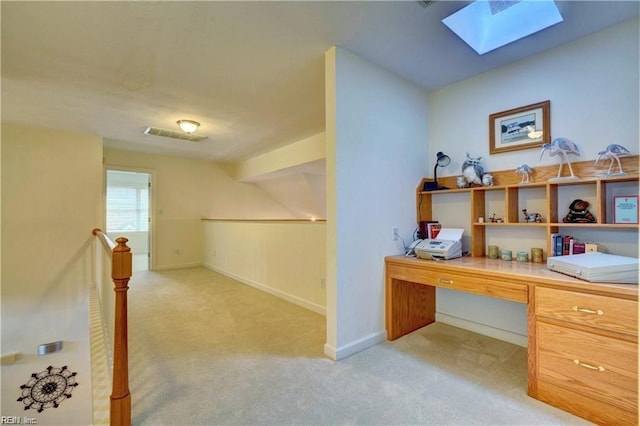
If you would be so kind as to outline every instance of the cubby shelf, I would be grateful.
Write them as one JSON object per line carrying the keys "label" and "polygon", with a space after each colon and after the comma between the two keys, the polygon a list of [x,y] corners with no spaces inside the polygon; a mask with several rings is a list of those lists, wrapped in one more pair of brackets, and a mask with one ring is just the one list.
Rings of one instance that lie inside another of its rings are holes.
{"label": "cubby shelf", "polygon": [[[470,254],[474,257],[484,256],[488,243],[486,235],[486,229],[507,227],[525,229],[529,229],[533,232],[544,232],[547,243],[547,253],[551,252],[550,234],[559,232],[560,228],[580,228],[595,232],[602,230],[617,230],[638,232],[638,224],[613,224],[612,200],[613,194],[638,195],[639,173],[638,156],[621,157],[623,169],[628,175],[622,176],[600,177],[594,163],[589,161],[573,163],[575,175],[588,177],[574,180],[548,181],[556,176],[558,166],[545,166],[535,169],[535,176],[537,181],[526,184],[520,183],[513,170],[490,172],[493,176],[495,185],[487,187],[455,188],[456,176],[440,177],[437,183],[453,189],[430,191],[423,191],[424,183],[432,180],[427,178],[422,179],[416,191],[417,222],[433,220],[432,209],[434,198],[448,194],[468,194],[469,218],[471,243]],[[596,223],[566,223],[562,221],[564,211],[573,198],[564,193],[577,186],[589,196],[590,209],[596,218]],[[521,205],[533,196],[546,207],[541,212],[543,223],[527,223],[522,221]],[[499,198],[504,210],[503,222],[490,222],[490,216],[487,211],[489,194],[492,199]],[[481,217],[485,218],[483,222],[477,220]]]}

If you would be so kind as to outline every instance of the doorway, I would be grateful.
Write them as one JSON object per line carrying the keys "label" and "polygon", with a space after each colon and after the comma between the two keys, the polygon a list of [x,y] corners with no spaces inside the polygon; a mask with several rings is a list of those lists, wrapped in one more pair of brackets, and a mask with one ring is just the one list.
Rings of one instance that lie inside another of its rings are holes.
{"label": "doorway", "polygon": [[145,271],[151,269],[151,250],[152,232],[150,208],[151,204],[151,190],[152,174],[147,172],[107,169],[106,174],[106,234],[113,240],[119,237],[124,237],[129,240],[127,244],[133,253],[133,272]]}

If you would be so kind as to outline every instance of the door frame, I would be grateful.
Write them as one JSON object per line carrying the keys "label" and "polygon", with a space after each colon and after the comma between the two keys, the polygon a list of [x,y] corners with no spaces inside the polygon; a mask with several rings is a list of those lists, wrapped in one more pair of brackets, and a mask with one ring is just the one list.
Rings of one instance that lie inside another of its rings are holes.
{"label": "door frame", "polygon": [[150,220],[149,233],[149,248],[148,269],[151,271],[156,269],[155,257],[156,247],[155,239],[156,229],[155,200],[156,171],[152,169],[125,166],[105,165],[103,172],[103,222],[106,233],[107,213],[106,193],[107,189],[107,171],[119,171],[141,173],[145,173],[150,175],[151,186],[149,189],[149,216]]}

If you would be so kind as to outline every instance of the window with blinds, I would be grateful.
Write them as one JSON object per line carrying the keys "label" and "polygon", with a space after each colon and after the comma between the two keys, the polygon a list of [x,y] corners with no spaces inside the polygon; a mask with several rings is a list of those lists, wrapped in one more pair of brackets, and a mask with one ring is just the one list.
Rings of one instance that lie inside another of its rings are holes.
{"label": "window with blinds", "polygon": [[149,227],[148,219],[149,215],[149,197],[148,178],[145,173],[143,177],[126,175],[142,175],[140,174],[126,172],[108,171],[107,178],[106,204],[107,206],[107,232],[116,231],[148,231]]}

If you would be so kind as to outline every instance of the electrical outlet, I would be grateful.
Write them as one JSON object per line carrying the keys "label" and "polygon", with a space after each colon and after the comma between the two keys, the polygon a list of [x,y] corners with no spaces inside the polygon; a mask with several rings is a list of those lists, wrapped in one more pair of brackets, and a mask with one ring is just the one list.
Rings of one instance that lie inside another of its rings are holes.
{"label": "electrical outlet", "polygon": [[398,227],[394,226],[392,229],[392,239],[393,241],[397,241],[398,239]]}
{"label": "electrical outlet", "polygon": [[325,278],[321,278],[320,281],[320,288],[326,288],[326,280]]}

